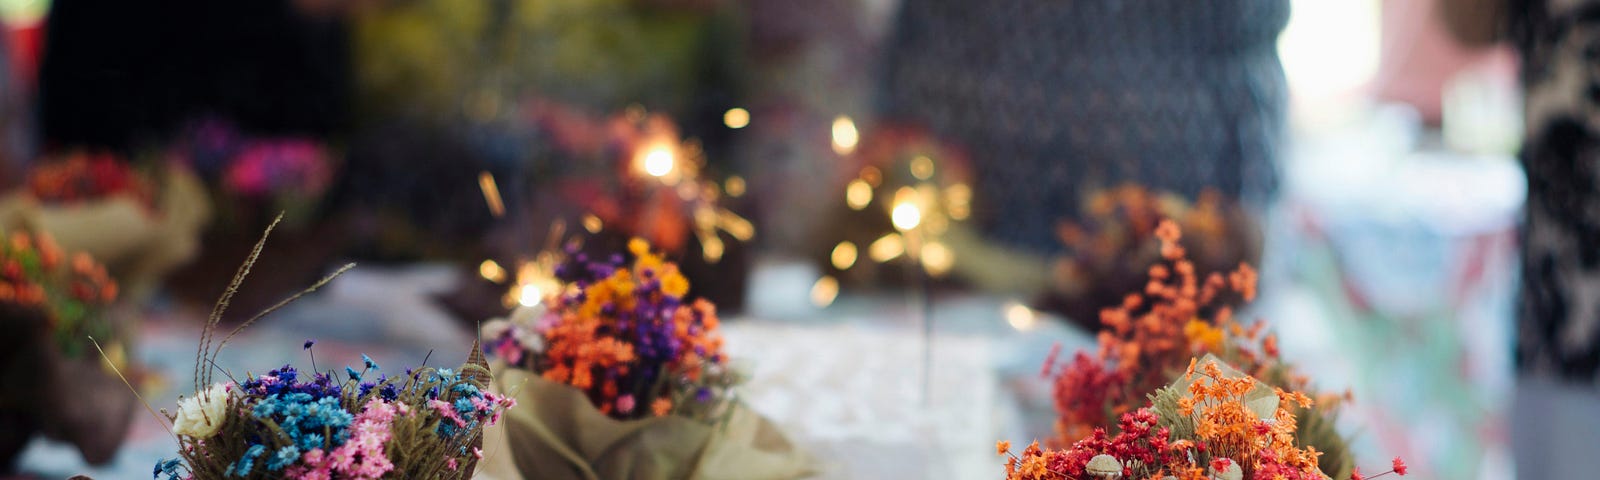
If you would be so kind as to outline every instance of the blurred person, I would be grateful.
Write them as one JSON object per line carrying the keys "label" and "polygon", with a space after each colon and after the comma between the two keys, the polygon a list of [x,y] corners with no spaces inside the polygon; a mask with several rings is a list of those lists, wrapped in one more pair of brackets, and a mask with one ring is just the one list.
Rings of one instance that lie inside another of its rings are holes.
{"label": "blurred person", "polygon": [[[1129,183],[1194,202],[1208,190],[1257,212],[1269,205],[1277,190],[1277,161],[1285,135],[1287,85],[1276,47],[1277,37],[1287,24],[1290,10],[1287,0],[1150,0],[1129,2],[1029,0],[993,3],[958,0],[903,0],[887,47],[880,109],[888,121],[918,124],[969,152],[976,174],[972,211],[976,233],[955,228],[956,272],[985,288],[1013,295],[1036,295],[1043,286],[1064,287],[1040,259],[1066,252],[1058,226],[1086,221],[1086,198]],[[1258,258],[1259,239],[1235,239],[1246,250],[1245,259]],[[1078,318],[1078,322],[1093,326],[1095,318]]]}
{"label": "blurred person", "polygon": [[1600,457],[1592,453],[1600,440],[1600,352],[1600,63],[1600,0],[1443,0],[1441,14],[1454,35],[1467,44],[1481,46],[1507,40],[1521,53],[1520,78],[1524,92],[1525,138],[1520,157],[1528,183],[1521,242],[1521,287],[1516,314],[1515,358],[1518,379],[1510,419],[1517,473],[1520,478],[1591,478],[1600,468]]}

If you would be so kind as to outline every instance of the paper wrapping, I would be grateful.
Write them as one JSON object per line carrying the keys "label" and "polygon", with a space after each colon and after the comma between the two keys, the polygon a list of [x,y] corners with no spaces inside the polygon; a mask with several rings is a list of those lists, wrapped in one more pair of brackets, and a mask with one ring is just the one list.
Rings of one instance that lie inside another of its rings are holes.
{"label": "paper wrapping", "polygon": [[0,307],[0,324],[9,334],[0,339],[0,472],[8,469],[31,437],[38,434],[74,445],[88,464],[99,465],[110,462],[120,447],[133,420],[138,404],[133,394],[123,382],[106,368],[103,360],[92,352],[75,358],[67,358],[56,347],[44,314],[36,309]]}
{"label": "paper wrapping", "polygon": [[[505,414],[505,455],[509,456],[521,478],[545,480],[664,480],[668,479],[733,480],[776,480],[802,478],[814,473],[812,459],[793,445],[774,424],[736,402],[726,422],[713,425],[674,415],[636,420],[616,420],[600,412],[582,392],[567,385],[551,382],[524,370],[507,369],[496,376],[501,387],[514,393],[519,404]],[[507,474],[489,472],[495,478],[515,478]]]}

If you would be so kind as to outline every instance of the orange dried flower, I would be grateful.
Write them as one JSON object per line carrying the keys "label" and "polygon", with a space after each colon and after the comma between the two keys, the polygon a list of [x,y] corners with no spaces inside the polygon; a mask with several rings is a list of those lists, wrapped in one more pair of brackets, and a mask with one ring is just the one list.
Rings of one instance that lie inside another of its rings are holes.
{"label": "orange dried flower", "polygon": [[[1117,412],[1126,412],[1144,404],[1146,394],[1168,383],[1189,359],[1207,353],[1223,355],[1230,361],[1237,361],[1250,372],[1257,372],[1266,367],[1252,352],[1262,348],[1235,348],[1256,341],[1257,325],[1247,329],[1234,322],[1230,303],[1254,296],[1256,274],[1247,265],[1226,275],[1212,274],[1202,284],[1194,265],[1177,245],[1183,234],[1175,222],[1161,221],[1155,228],[1155,235],[1162,244],[1165,262],[1153,266],[1142,294],[1129,294],[1120,304],[1100,311],[1102,329],[1098,334],[1097,363],[1075,362],[1060,369],[1055,384],[1059,417],[1057,445],[1062,445],[1076,437],[1068,434],[1114,424]],[[1071,369],[1102,368],[1101,374],[1070,373]]]}

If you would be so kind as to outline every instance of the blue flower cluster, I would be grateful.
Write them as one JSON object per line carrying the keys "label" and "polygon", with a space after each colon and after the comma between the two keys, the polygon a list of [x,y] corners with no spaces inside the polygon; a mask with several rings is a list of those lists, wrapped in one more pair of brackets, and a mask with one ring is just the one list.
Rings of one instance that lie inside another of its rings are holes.
{"label": "blue flower cluster", "polygon": [[[293,367],[287,365],[245,382],[241,386],[246,393],[258,396],[250,412],[254,418],[276,424],[292,443],[273,452],[265,458],[265,467],[270,471],[280,471],[298,460],[303,452],[315,449],[331,449],[343,444],[349,436],[348,428],[355,417],[343,408],[341,401],[342,387],[328,374],[316,374],[310,382],[299,382],[298,371]],[[246,476],[253,470],[256,460],[266,454],[266,446],[255,442],[247,450],[245,455],[230,465],[227,476]]]}
{"label": "blue flower cluster", "polygon": [[254,407],[251,414],[257,419],[274,421],[296,446],[304,450],[335,447],[342,444],[348,437],[347,428],[353,420],[353,415],[343,408],[338,397],[327,397],[317,398],[305,393],[290,393],[286,394],[272,394],[261,400]]}

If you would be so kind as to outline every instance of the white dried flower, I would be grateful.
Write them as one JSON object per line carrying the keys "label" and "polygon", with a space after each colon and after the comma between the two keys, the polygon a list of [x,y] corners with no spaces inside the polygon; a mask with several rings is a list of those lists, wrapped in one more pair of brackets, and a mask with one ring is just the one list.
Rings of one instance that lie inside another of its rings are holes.
{"label": "white dried flower", "polygon": [[173,433],[201,439],[214,435],[220,428],[225,418],[230,393],[227,385],[216,383],[192,397],[181,399],[176,417],[173,421]]}
{"label": "white dried flower", "polygon": [[1115,457],[1105,454],[1099,454],[1092,458],[1085,467],[1085,471],[1092,476],[1107,478],[1119,478],[1123,471],[1123,465]]}

